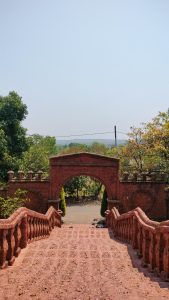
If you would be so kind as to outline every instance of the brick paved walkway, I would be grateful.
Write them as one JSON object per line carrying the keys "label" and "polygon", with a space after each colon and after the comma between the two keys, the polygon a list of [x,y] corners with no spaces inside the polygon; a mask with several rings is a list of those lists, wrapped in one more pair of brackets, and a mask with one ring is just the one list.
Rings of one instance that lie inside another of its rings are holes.
{"label": "brick paved walkway", "polygon": [[34,242],[24,249],[12,267],[0,271],[0,300],[9,299],[17,300],[20,299],[43,299],[72,300],[74,299],[83,300],[136,299],[149,299],[154,300],[169,299],[169,284],[159,281],[154,277],[150,278],[149,273],[143,273],[141,269],[133,268],[133,263],[136,267],[139,262],[136,257],[135,252],[128,246],[112,239],[107,229],[97,229],[87,225],[65,225],[61,228],[55,228],[51,234],[50,238]]}

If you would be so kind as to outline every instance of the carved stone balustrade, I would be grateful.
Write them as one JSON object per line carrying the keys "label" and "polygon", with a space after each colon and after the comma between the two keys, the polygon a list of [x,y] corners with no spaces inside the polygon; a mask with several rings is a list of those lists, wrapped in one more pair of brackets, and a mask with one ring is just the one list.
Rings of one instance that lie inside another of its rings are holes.
{"label": "carved stone balustrade", "polygon": [[30,170],[30,172],[29,170],[26,177],[24,173],[22,170],[19,170],[17,176],[18,177],[14,177],[14,172],[12,171],[8,171],[8,181],[11,182],[15,181],[19,182],[30,181],[49,181],[49,177],[45,177],[44,179],[43,175],[43,171],[41,171],[39,170],[35,175],[34,172]]}
{"label": "carved stone balustrade", "polygon": [[137,208],[121,215],[118,212],[117,208],[114,208],[105,212],[107,226],[111,228],[115,236],[121,240],[126,241],[132,244],[133,248],[137,250],[139,258],[141,258],[142,266],[148,267],[150,271],[154,271],[164,280],[169,280],[169,220],[160,223],[150,220],[143,211],[139,208]]}
{"label": "carved stone balustrade", "polygon": [[28,243],[42,238],[48,237],[52,229],[56,226],[61,227],[61,214],[52,207],[50,207],[45,215],[36,212],[23,207],[14,212],[8,219],[0,219],[0,268],[3,268],[14,263],[15,259],[19,254],[22,248],[26,247]]}

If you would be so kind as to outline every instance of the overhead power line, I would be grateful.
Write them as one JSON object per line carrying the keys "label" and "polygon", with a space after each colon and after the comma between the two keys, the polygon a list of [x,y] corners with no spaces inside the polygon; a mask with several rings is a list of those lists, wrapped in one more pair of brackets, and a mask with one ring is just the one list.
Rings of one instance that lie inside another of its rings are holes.
{"label": "overhead power line", "polygon": [[[108,132],[100,132],[88,133],[78,134],[64,135],[57,136],[57,138],[64,138],[75,137],[86,136],[90,135],[88,136],[99,135],[108,134],[112,134],[115,132],[111,131],[106,131]],[[116,132],[121,134],[128,135],[127,133],[120,131],[116,131]]]}

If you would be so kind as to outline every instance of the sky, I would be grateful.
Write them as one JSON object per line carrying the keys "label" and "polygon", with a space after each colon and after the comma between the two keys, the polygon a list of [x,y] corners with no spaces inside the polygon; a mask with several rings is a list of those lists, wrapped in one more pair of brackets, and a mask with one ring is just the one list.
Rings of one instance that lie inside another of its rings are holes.
{"label": "sky", "polygon": [[[0,0],[0,95],[5,96],[12,90],[16,91],[22,98],[23,102],[27,105],[29,114],[23,124],[28,130],[28,134],[38,133],[44,135],[60,136],[113,131],[116,124],[119,139],[127,137],[119,132],[129,132],[131,126],[139,126],[143,122],[147,122],[157,115],[159,111],[167,111],[169,104],[169,0],[163,0],[39,0]],[[113,133],[111,134],[94,135],[93,138],[111,138]]]}

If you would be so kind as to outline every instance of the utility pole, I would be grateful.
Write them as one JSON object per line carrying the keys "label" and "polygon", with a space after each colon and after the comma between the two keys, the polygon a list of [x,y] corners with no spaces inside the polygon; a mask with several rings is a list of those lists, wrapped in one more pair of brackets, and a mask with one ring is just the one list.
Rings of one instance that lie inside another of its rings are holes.
{"label": "utility pole", "polygon": [[115,147],[117,147],[117,135],[116,126],[115,124],[114,128],[115,142]]}

